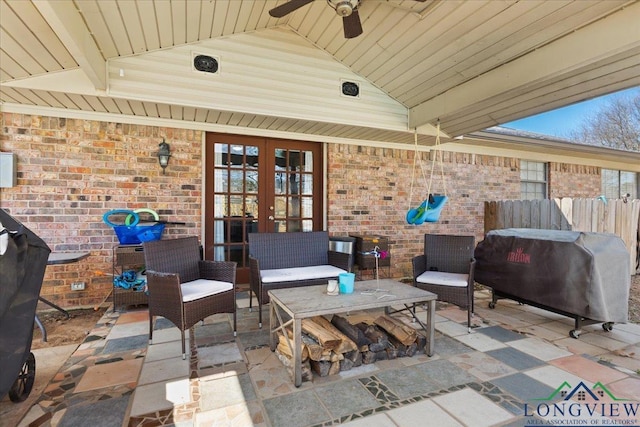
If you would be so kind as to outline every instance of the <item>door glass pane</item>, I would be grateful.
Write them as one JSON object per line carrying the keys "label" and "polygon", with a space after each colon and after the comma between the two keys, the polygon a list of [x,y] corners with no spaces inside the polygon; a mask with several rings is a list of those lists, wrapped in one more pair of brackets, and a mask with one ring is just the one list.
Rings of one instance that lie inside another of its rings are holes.
{"label": "door glass pane", "polygon": [[305,232],[309,231],[313,231],[313,221],[311,220],[304,220],[302,221],[303,227],[302,231],[306,231]]}
{"label": "door glass pane", "polygon": [[308,195],[312,195],[313,193],[313,175],[308,174],[304,174],[303,176],[302,174],[302,190],[301,194]]}
{"label": "door glass pane", "polygon": [[300,216],[301,211],[300,204],[300,197],[294,196],[289,198],[289,211],[288,216],[291,218],[299,218]]}
{"label": "door glass pane", "polygon": [[305,151],[304,153],[303,151],[303,162],[301,166],[300,170],[304,172],[313,172],[313,153],[309,151]]}
{"label": "door glass pane", "polygon": [[217,192],[221,192],[225,191],[227,184],[228,180],[227,177],[228,173],[226,169],[216,169],[215,171],[214,169],[215,191]]}
{"label": "door glass pane", "polygon": [[244,188],[244,174],[242,170],[231,170],[230,173],[230,186],[229,191],[235,193],[242,193]]}
{"label": "door glass pane", "polygon": [[256,196],[246,196],[245,201],[245,215],[247,218],[251,218],[258,219],[259,212],[258,209],[258,197]]}
{"label": "door glass pane", "polygon": [[300,194],[300,185],[299,174],[294,173],[290,173],[288,181],[289,181],[289,194],[295,195]]}
{"label": "door glass pane", "polygon": [[224,229],[224,221],[220,220],[214,220],[213,225],[214,231],[213,229],[214,241],[214,247],[213,252],[215,261],[225,261],[225,255],[223,246],[216,244],[220,243],[224,243],[224,238],[225,234]]}
{"label": "door glass pane", "polygon": [[259,147],[253,146],[245,146],[245,163],[246,169],[257,169],[259,161]]}
{"label": "door glass pane", "polygon": [[242,217],[232,217],[230,221],[227,221],[228,227],[227,234],[226,241],[232,243],[243,242],[243,230],[244,222]]}
{"label": "door glass pane", "polygon": [[235,217],[244,217],[244,197],[241,195],[233,195],[229,197],[230,203],[230,216]]}
{"label": "door glass pane", "polygon": [[258,175],[257,171],[247,171],[246,174],[246,187],[245,189],[246,193],[255,194],[259,193],[258,192]]}
{"label": "door glass pane", "polygon": [[280,194],[286,194],[287,188],[287,180],[286,173],[279,171],[275,173],[275,187],[274,185],[275,194],[279,195]]}
{"label": "door glass pane", "polygon": [[288,164],[287,166],[288,170],[293,171],[299,170],[301,165],[301,152],[297,150],[288,150]]}
{"label": "door glass pane", "polygon": [[[258,223],[257,219],[253,218],[247,218],[245,222],[245,225],[246,233],[257,233],[258,231]],[[245,234],[244,238],[247,243],[248,239]]]}
{"label": "door glass pane", "polygon": [[217,166],[221,166],[226,165],[227,161],[227,154],[225,149],[223,148],[227,145],[223,144],[215,144],[214,151],[214,165]]}
{"label": "door glass pane", "polygon": [[287,198],[284,196],[277,196],[279,197],[275,197],[274,215],[278,218],[282,218],[286,217],[287,213],[286,208],[286,202]]}
{"label": "door glass pane", "polygon": [[301,217],[306,218],[312,218],[313,214],[313,199],[310,197],[305,197],[303,198],[302,199],[302,204]]}
{"label": "door glass pane", "polygon": [[242,168],[244,163],[244,146],[238,145],[230,145],[230,168]]}
{"label": "door glass pane", "polygon": [[298,220],[288,220],[287,223],[287,232],[296,232],[303,231],[302,228],[302,222]]}
{"label": "door glass pane", "polygon": [[228,215],[228,208],[227,197],[224,195],[214,195],[214,215],[217,219]]}
{"label": "door glass pane", "polygon": [[244,244],[231,244],[225,248],[226,257],[227,260],[236,262],[239,265],[243,265],[243,254]]}

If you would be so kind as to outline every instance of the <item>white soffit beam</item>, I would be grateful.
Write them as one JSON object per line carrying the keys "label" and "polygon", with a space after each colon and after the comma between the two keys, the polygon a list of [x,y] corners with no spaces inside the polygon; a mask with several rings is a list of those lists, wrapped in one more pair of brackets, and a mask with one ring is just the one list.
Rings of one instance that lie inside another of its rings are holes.
{"label": "white soffit beam", "polygon": [[542,82],[563,76],[595,62],[614,56],[620,53],[640,46],[640,3],[635,3],[610,16],[578,30],[556,41],[538,49],[518,59],[490,71],[410,109],[409,116],[409,127],[413,128],[426,123],[433,123],[440,117],[456,113],[471,104],[482,102],[500,94],[512,91],[522,90]]}
{"label": "white soffit beam", "polygon": [[76,9],[72,1],[64,0],[40,0],[33,3],[45,19],[96,88],[102,90],[106,90],[106,63],[92,37],[86,27],[80,14]]}
{"label": "white soffit beam", "polygon": [[104,90],[100,91],[96,89],[93,83],[84,71],[79,68],[70,70],[55,72],[3,83],[3,86],[27,89],[49,91],[54,91],[66,93],[100,96],[105,94]]}

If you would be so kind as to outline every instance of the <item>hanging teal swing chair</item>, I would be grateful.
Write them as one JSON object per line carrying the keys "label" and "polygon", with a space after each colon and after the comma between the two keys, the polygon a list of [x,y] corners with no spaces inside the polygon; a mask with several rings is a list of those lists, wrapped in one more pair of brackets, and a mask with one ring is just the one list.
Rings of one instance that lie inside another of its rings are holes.
{"label": "hanging teal swing chair", "polygon": [[[406,215],[407,224],[418,225],[428,222],[438,222],[441,212],[447,201],[446,190],[443,168],[442,153],[440,150],[440,125],[438,121],[436,140],[434,147],[435,154],[432,158],[431,175],[428,183],[427,190],[428,197],[416,208],[410,208]],[[434,166],[439,153],[440,155],[440,164],[444,194],[431,194],[431,185],[433,178]],[[415,150],[409,206],[411,206],[413,191],[413,187],[418,156],[417,143],[417,132],[414,132],[414,140]],[[426,183],[426,177],[423,169],[421,165],[422,173]]]}
{"label": "hanging teal swing chair", "polygon": [[443,208],[448,199],[448,197],[444,195],[429,195],[429,198],[423,202],[418,208],[411,209],[407,212],[406,219],[407,223],[414,225],[419,225],[425,222],[436,222],[438,221]]}

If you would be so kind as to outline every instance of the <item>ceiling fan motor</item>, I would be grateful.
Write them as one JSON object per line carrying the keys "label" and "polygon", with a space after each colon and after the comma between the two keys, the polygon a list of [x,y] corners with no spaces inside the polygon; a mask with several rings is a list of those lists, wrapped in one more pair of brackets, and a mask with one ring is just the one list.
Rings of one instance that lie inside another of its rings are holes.
{"label": "ceiling fan motor", "polygon": [[333,8],[339,16],[345,17],[350,16],[359,4],[359,0],[327,0],[328,4]]}
{"label": "ceiling fan motor", "polygon": [[[326,0],[330,7],[335,10],[337,14],[343,18],[343,25],[345,38],[348,39],[354,38],[363,33],[362,24],[360,19],[358,10],[361,0]],[[306,5],[314,2],[314,0],[289,0],[284,3],[269,10],[269,16],[276,18],[281,18],[293,12]],[[429,0],[414,0],[418,2],[425,2]]]}
{"label": "ceiling fan motor", "polygon": [[[330,7],[336,11],[337,15],[342,17],[345,38],[349,39],[359,36],[363,32],[358,10],[361,0],[326,0]],[[281,18],[293,12],[306,5],[314,2],[314,0],[288,0],[288,1],[274,8],[269,10],[269,15],[275,18]],[[427,1],[425,0],[416,0],[419,1]]]}

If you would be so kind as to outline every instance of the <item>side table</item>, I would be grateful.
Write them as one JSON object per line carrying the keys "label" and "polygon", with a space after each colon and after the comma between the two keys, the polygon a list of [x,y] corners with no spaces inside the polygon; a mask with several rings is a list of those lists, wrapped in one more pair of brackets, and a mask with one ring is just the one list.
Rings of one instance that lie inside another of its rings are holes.
{"label": "side table", "polygon": [[[53,253],[53,252],[49,254],[47,265],[54,265],[74,263],[86,258],[91,254],[88,252],[69,252]],[[37,298],[42,302],[63,313],[67,319],[70,317],[69,312],[41,296]],[[47,343],[47,336],[46,329],[40,320],[37,314],[35,314],[35,322],[41,331],[42,333],[42,341]]]}

